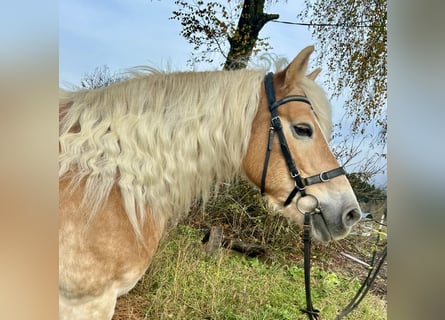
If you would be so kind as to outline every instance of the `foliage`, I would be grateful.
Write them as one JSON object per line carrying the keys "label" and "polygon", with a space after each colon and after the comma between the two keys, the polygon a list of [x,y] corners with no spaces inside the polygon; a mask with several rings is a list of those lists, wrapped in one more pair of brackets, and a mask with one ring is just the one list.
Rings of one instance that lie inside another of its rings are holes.
{"label": "foliage", "polygon": [[366,203],[371,200],[382,200],[386,199],[386,195],[384,191],[368,183],[366,178],[363,174],[357,173],[353,173],[347,175],[349,181],[359,202],[363,202]]}
{"label": "foliage", "polygon": [[[370,134],[362,135],[358,133],[350,132],[341,132],[342,128],[342,124],[335,124],[333,139],[331,141],[331,147],[334,155],[341,165],[348,171],[350,170],[359,174],[361,178],[368,182],[380,173],[385,173],[386,169],[386,146],[381,144],[381,137]],[[354,182],[351,182],[351,183],[354,188]]]}
{"label": "foliage", "polygon": [[192,62],[213,62],[212,54],[216,52],[224,55],[226,38],[228,34],[233,34],[235,26],[234,21],[234,15],[240,13],[240,5],[233,5],[232,1],[227,2],[230,7],[227,8],[220,3],[212,1],[205,3],[201,1],[192,2],[175,0],[175,4],[179,7],[178,10],[173,11],[173,15],[170,19],[179,20],[182,26],[181,34],[188,42],[194,46],[194,51],[202,50],[199,54],[192,52]]}
{"label": "foliage", "polygon": [[299,249],[296,243],[300,238],[301,231],[299,227],[291,223],[285,218],[273,212],[266,202],[261,196],[258,190],[245,180],[241,180],[221,186],[218,194],[209,201],[205,206],[204,211],[200,204],[193,208],[189,216],[183,222],[196,228],[201,229],[209,229],[213,226],[219,226],[224,228],[224,234],[228,237],[262,245],[268,251],[267,253],[270,258],[284,254],[295,254]]}
{"label": "foliage", "polygon": [[[207,256],[199,240],[204,235],[195,229],[185,226],[180,226],[165,240],[157,252],[154,260],[147,273],[134,290],[128,295],[128,299],[136,300],[143,311],[139,318],[158,319],[234,319],[242,320],[269,319],[308,319],[300,310],[305,304],[303,270],[289,261],[285,263],[273,262],[266,264],[255,258],[252,259],[231,255],[225,250],[211,257]],[[315,306],[321,310],[322,317],[326,319],[334,319],[336,314],[344,307],[359,287],[359,281],[338,273],[324,271],[317,268],[312,268],[313,284],[312,290]],[[386,307],[383,301],[372,295],[368,295],[359,307],[347,318],[366,320],[386,319]],[[128,318],[124,314],[121,318]]]}
{"label": "foliage", "polygon": [[175,3],[178,7],[178,10],[174,10],[171,19],[180,21],[182,28],[181,34],[190,44],[194,45],[194,50],[199,52],[193,52],[192,57],[189,63],[210,62],[214,62],[214,54],[221,54],[226,60],[224,69],[233,69],[245,67],[245,62],[248,61],[252,53],[255,54],[260,51],[266,51],[271,47],[266,40],[258,37],[259,32],[264,25],[269,21],[278,18],[278,15],[268,14],[263,13],[265,0],[256,0],[236,1],[228,0],[224,6],[221,2],[213,1],[186,1],[176,0]]}
{"label": "foliage", "polygon": [[109,85],[123,80],[124,77],[115,73],[111,73],[109,67],[105,65],[96,68],[92,73],[85,74],[81,80],[81,87],[88,89],[94,89],[108,86]]}
{"label": "foliage", "polygon": [[310,19],[310,26],[313,36],[319,40],[318,59],[326,64],[330,75],[329,82],[334,92],[334,96],[347,95],[346,106],[349,116],[353,118],[353,130],[363,132],[366,125],[375,122],[381,129],[382,142],[386,142],[386,131],[387,127],[386,114],[387,82],[387,0],[358,0],[352,1],[330,0],[305,0],[306,7],[298,16],[302,19]]}

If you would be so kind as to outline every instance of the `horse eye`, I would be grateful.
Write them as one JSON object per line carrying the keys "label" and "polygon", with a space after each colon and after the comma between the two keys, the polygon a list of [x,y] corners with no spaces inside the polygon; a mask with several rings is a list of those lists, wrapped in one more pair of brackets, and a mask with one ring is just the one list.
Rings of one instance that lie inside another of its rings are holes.
{"label": "horse eye", "polygon": [[293,125],[292,127],[294,134],[298,137],[308,137],[308,138],[312,137],[313,131],[309,124],[298,124],[297,125]]}

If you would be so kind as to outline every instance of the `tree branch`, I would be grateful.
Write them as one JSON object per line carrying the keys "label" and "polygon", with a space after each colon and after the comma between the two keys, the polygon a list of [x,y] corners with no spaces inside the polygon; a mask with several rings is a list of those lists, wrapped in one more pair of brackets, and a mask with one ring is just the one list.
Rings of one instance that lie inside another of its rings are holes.
{"label": "tree branch", "polygon": [[238,23],[237,28],[234,35],[228,39],[230,45],[230,49],[224,66],[224,70],[245,68],[255,46],[260,31],[267,22],[280,18],[278,14],[268,14],[263,12],[265,0],[245,0],[243,4],[242,11]]}

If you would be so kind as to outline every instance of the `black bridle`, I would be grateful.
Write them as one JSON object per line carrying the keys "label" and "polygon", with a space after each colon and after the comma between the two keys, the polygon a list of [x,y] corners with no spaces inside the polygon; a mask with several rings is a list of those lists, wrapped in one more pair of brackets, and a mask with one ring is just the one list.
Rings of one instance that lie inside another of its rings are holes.
{"label": "black bridle", "polygon": [[[308,196],[314,198],[316,204],[312,210],[303,212],[298,206],[298,199],[297,201],[297,209],[304,214],[303,236],[304,248],[304,274],[306,301],[306,309],[300,309],[303,313],[307,314],[310,320],[319,319],[319,311],[313,307],[311,298],[310,277],[311,223],[311,218],[312,214],[321,214],[323,219],[323,215],[318,206],[318,199],[313,195],[306,193],[305,187],[313,184],[325,182],[335,177],[346,174],[344,169],[340,167],[308,177],[302,178],[294,162],[285,137],[281,121],[278,115],[278,107],[286,103],[293,101],[303,102],[309,105],[314,112],[311,103],[307,97],[299,95],[289,95],[276,102],[273,84],[273,73],[268,73],[264,80],[265,90],[271,115],[271,122],[266,153],[261,180],[261,194],[264,196],[267,171],[275,132],[277,133],[282,153],[288,167],[291,177],[295,182],[295,187],[289,194],[284,203],[284,207],[288,206],[300,191],[301,196],[299,199]],[[342,318],[356,307],[366,293],[370,285],[374,280],[377,273],[386,257],[386,248],[382,255],[375,273],[371,276],[371,271],[362,286],[365,290],[360,289],[357,294],[351,302],[337,318],[338,319]]]}
{"label": "black bridle", "polygon": [[275,99],[275,94],[273,84],[273,73],[268,73],[265,77],[264,81],[266,94],[268,102],[269,110],[271,114],[271,125],[269,131],[269,135],[268,142],[261,181],[261,194],[264,196],[267,171],[275,132],[277,133],[282,153],[288,167],[291,177],[295,182],[295,187],[289,194],[283,205],[285,206],[289,205],[297,194],[299,191],[302,197],[306,196],[305,186],[328,181],[333,178],[345,174],[345,170],[341,167],[320,173],[306,178],[302,178],[299,171],[296,166],[288,146],[283,130],[282,124],[278,112],[278,107],[289,102],[294,101],[303,102],[309,105],[313,111],[311,103],[307,97],[299,95],[289,95],[277,101]]}
{"label": "black bridle", "polygon": [[[304,268],[306,301],[306,308],[300,310],[308,315],[309,319],[319,319],[319,311],[313,307],[311,298],[310,281],[310,251],[311,243],[310,236],[311,224],[310,220],[313,213],[321,213],[318,207],[318,200],[312,195],[306,193],[305,187],[313,184],[325,182],[335,177],[345,174],[345,170],[341,167],[317,174],[306,178],[302,178],[299,171],[296,166],[290,151],[284,134],[282,124],[278,112],[278,107],[288,102],[295,101],[306,103],[313,109],[311,103],[307,97],[299,95],[289,95],[276,102],[273,84],[273,73],[268,73],[264,80],[265,90],[271,115],[271,122],[261,182],[261,194],[264,196],[267,171],[275,132],[277,133],[281,150],[288,167],[291,177],[295,182],[295,187],[289,194],[284,203],[284,207],[289,205],[299,191],[302,198],[309,195],[316,200],[316,204],[311,212],[304,212],[303,240],[304,244]],[[298,207],[298,202],[296,207],[301,211]]]}

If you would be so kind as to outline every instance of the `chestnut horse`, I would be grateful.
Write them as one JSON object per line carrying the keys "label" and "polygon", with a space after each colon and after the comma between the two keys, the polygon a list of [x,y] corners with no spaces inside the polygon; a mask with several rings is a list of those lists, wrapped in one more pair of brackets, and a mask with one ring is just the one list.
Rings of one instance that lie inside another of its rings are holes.
{"label": "chestnut horse", "polygon": [[[73,92],[61,91],[60,104],[59,175],[60,187],[59,264],[59,318],[64,319],[112,319],[117,297],[128,292],[146,271],[165,232],[187,213],[193,201],[199,197],[207,200],[216,185],[240,175],[262,190],[269,202],[286,216],[301,224],[303,216],[300,211],[315,209],[311,203],[297,203],[308,193],[316,200],[316,212],[312,220],[312,235],[323,242],[345,237],[360,217],[361,211],[348,181],[328,145],[331,129],[330,106],[323,91],[314,81],[319,69],[306,76],[308,61],[313,49],[311,45],[301,51],[287,67],[268,79],[271,92],[266,93],[265,70],[248,70],[170,73],[155,72],[135,74],[130,78],[103,88]],[[274,120],[280,119],[279,128],[271,127],[271,114],[275,113]],[[287,149],[283,151],[283,139]]]}

